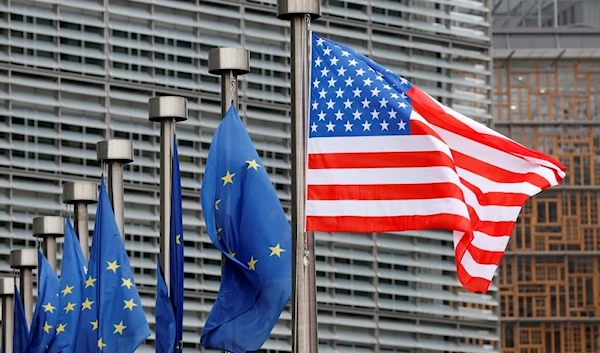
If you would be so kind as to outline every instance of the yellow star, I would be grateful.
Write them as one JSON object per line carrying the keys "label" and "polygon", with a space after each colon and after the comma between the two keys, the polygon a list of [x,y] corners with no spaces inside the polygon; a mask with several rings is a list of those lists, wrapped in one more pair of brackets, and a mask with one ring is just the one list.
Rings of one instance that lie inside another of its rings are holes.
{"label": "yellow star", "polygon": [[70,311],[74,311],[75,304],[70,302],[64,307],[65,312],[68,313]]}
{"label": "yellow star", "polygon": [[176,244],[177,244],[181,245],[181,235],[176,235]]}
{"label": "yellow star", "polygon": [[86,309],[92,310],[92,305],[94,302],[95,301],[90,301],[89,298],[85,298],[87,299],[82,303],[82,311]]}
{"label": "yellow star", "polygon": [[118,265],[116,260],[112,262],[107,261],[108,267],[107,266],[106,270],[111,270],[115,273],[118,268],[122,266]]}
{"label": "yellow star", "polygon": [[88,270],[87,266],[83,266],[84,272],[86,275],[88,272]]}
{"label": "yellow star", "polygon": [[271,252],[270,256],[277,255],[279,258],[281,254],[281,252],[287,251],[283,249],[280,246],[280,244],[278,244],[274,247],[270,247],[268,248],[272,251]]}
{"label": "yellow star", "polygon": [[75,286],[70,286],[66,285],[64,289],[60,292],[64,295],[62,296],[66,296],[66,294],[72,294],[72,290],[74,287]]}
{"label": "yellow star", "polygon": [[221,236],[220,234],[222,230],[222,228],[217,228],[217,234],[218,240],[221,240]]}
{"label": "yellow star", "polygon": [[94,287],[94,283],[96,282],[96,279],[95,279],[90,276],[89,276],[87,280],[85,282],[85,288],[92,287]]}
{"label": "yellow star", "polygon": [[59,324],[59,325],[56,330],[56,334],[58,334],[62,332],[65,332],[65,329],[67,325],[65,324]]}
{"label": "yellow star", "polygon": [[226,174],[224,177],[220,178],[224,181],[223,186],[227,185],[228,183],[232,183],[233,185],[233,176],[237,175],[235,173],[231,174],[228,170]]}
{"label": "yellow star", "polygon": [[107,345],[103,343],[102,338],[99,339],[97,344],[99,349],[102,350],[104,346],[105,348]]}
{"label": "yellow star", "polygon": [[248,265],[250,270],[255,270],[255,264],[259,261],[255,259],[254,259],[252,255],[250,262],[249,260]]}
{"label": "yellow star", "polygon": [[89,323],[92,325],[92,331],[97,330],[98,328],[98,326],[99,324],[97,319],[96,321],[92,322]]}
{"label": "yellow star", "polygon": [[114,334],[118,333],[122,335],[125,328],[127,328],[128,327],[123,325],[123,321],[120,322],[120,323],[116,325],[114,323],[113,326],[115,327],[115,331],[112,333]]}
{"label": "yellow star", "polygon": [[218,210],[219,210],[219,205],[218,207],[219,203],[223,200],[219,199],[215,201],[215,209]]}
{"label": "yellow star", "polygon": [[42,305],[43,309],[44,307],[44,312],[46,312],[50,311],[52,314],[55,307],[52,306],[51,303],[49,303],[45,305]]}
{"label": "yellow star", "polygon": [[250,161],[246,161],[247,164],[248,162],[248,166],[247,169],[253,168],[254,170],[258,170],[258,167],[261,167],[254,159]]}
{"label": "yellow star", "polygon": [[50,333],[50,329],[54,326],[49,325],[47,322],[47,320],[44,325],[43,329],[46,333]]}
{"label": "yellow star", "polygon": [[229,255],[233,257],[237,256],[236,255],[236,253],[235,253],[230,250],[229,251]]}
{"label": "yellow star", "polygon": [[122,277],[122,282],[123,282],[121,286],[125,286],[129,289],[131,289],[131,286],[133,286],[133,283],[132,283],[130,278],[127,279],[123,278]]}
{"label": "yellow star", "polygon": [[124,300],[125,305],[123,309],[130,309],[131,312],[135,306],[137,306],[138,305],[134,303],[134,299],[132,299],[128,301]]}
{"label": "yellow star", "polygon": [[179,345],[176,346],[176,349],[179,350],[183,349],[183,340],[182,338],[179,342]]}

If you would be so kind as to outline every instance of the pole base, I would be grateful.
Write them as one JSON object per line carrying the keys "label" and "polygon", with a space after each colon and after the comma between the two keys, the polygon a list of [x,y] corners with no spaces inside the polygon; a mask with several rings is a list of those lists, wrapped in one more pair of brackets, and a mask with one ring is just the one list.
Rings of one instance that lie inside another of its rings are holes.
{"label": "pole base", "polygon": [[33,237],[60,237],[64,236],[64,230],[65,220],[63,217],[55,216],[44,216],[40,217],[33,218]]}
{"label": "pole base", "polygon": [[149,120],[157,122],[167,119],[172,119],[178,122],[187,120],[187,100],[185,97],[175,96],[162,96],[150,98],[148,107],[149,111]]}
{"label": "pole base", "polygon": [[17,269],[29,268],[31,269],[36,268],[38,264],[37,262],[38,250],[34,248],[24,248],[26,249],[12,250],[10,254],[10,264],[12,268]]}
{"label": "pole base", "polygon": [[105,161],[109,162],[116,161],[123,163],[129,163],[133,162],[133,145],[132,141],[123,139],[112,139],[108,140],[105,140],[97,143],[96,149],[97,153],[97,161]]}
{"label": "pole base", "polygon": [[209,58],[208,62],[209,68],[209,73],[217,75],[221,75],[229,70],[235,75],[243,75],[250,72],[249,59],[249,51],[241,48],[227,47],[209,49]]}
{"label": "pole base", "polygon": [[289,20],[295,16],[307,14],[311,15],[311,20],[313,21],[321,17],[320,0],[278,0],[278,13],[277,17],[282,20]]}

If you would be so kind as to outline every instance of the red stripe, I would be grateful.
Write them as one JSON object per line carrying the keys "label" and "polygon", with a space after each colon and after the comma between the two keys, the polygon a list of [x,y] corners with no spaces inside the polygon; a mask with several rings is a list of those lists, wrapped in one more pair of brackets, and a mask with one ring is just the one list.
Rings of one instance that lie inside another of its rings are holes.
{"label": "red stripe", "polygon": [[462,190],[456,184],[450,183],[435,183],[431,184],[407,184],[399,185],[395,184],[387,185],[309,185],[307,200],[412,200],[425,199],[448,198],[455,198],[464,202]]}
{"label": "red stripe", "polygon": [[308,157],[308,169],[333,169],[356,168],[410,168],[442,166],[446,166],[454,170],[454,164],[452,160],[448,155],[438,151],[433,151],[429,152],[387,152],[365,153],[346,153],[324,154],[310,154]]}
{"label": "red stripe", "polygon": [[527,182],[537,186],[542,189],[550,187],[550,183],[543,177],[535,173],[520,174],[520,173],[511,172],[501,168],[453,150],[451,150],[455,162],[458,167],[462,168],[493,181],[501,183],[518,183]]}
{"label": "red stripe", "polygon": [[499,265],[504,254],[504,251],[493,251],[482,249],[477,247],[470,242],[467,247],[469,252],[474,260],[479,264],[492,265]]}
{"label": "red stripe", "polygon": [[518,193],[492,192],[484,193],[478,188],[472,184],[460,177],[461,184],[473,192],[477,198],[481,206],[514,206],[523,207],[524,203],[531,197],[529,195]]}
{"label": "red stripe", "polygon": [[417,136],[415,135],[421,136],[425,135],[434,137],[441,141],[445,143],[444,141],[434,129],[425,123],[421,121],[413,119],[411,119],[410,124],[410,134]]}
{"label": "red stripe", "polygon": [[481,278],[473,277],[466,271],[462,265],[462,260],[468,247],[472,242],[474,237],[472,232],[466,232],[458,243],[459,244],[455,244],[455,260],[457,272],[458,279],[463,285],[466,289],[476,292],[486,292],[490,285],[491,281]]}
{"label": "red stripe", "polygon": [[499,222],[485,221],[481,221],[477,218],[474,219],[471,214],[471,218],[473,226],[473,230],[482,232],[491,236],[504,236],[511,235],[516,223],[517,222]]}
{"label": "red stripe", "polygon": [[472,206],[467,205],[471,222],[473,226],[473,231],[479,231],[483,233],[487,234],[491,236],[504,236],[511,235],[515,225],[517,221],[503,221],[499,222],[493,221],[481,221]]}
{"label": "red stripe", "polygon": [[343,216],[337,217],[307,216],[307,231],[336,232],[384,232],[410,230],[449,229],[453,229],[461,231],[470,231],[471,227],[469,220],[463,217],[451,214],[438,214],[429,216],[406,216],[384,217],[367,217]]}
{"label": "red stripe", "polygon": [[457,261],[456,265],[457,269],[457,276],[462,285],[468,290],[475,292],[486,293],[491,285],[491,281],[478,277],[473,277],[467,273],[463,266]]}
{"label": "red stripe", "polygon": [[[565,166],[553,158],[541,152],[531,150],[507,138],[503,138],[493,135],[480,133],[464,123],[448,114],[426,94],[417,87],[413,85],[406,93],[411,99],[411,104],[415,110],[425,117],[427,121],[441,128],[477,142],[487,145],[514,155],[523,155],[548,161],[562,171],[566,170]],[[552,169],[555,174],[558,181],[562,179],[556,170]]]}

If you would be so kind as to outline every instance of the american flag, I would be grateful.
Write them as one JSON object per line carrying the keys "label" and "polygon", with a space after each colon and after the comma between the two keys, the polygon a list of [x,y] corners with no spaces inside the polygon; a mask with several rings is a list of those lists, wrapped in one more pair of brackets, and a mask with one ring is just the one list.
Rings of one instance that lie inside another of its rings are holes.
{"label": "american flag", "polygon": [[565,177],[564,166],[545,154],[530,150],[487,127],[443,105],[408,81],[348,47],[313,34],[312,39],[311,92],[308,149],[307,194],[307,230],[330,232],[378,232],[435,229],[452,230],[458,278],[466,289],[478,292],[487,291],[507,245],[521,208],[528,198],[560,182]]}

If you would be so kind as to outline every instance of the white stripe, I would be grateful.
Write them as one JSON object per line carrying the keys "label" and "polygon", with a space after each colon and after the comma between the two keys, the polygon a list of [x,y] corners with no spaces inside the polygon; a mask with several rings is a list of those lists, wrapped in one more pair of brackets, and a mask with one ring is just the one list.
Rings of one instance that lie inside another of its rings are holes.
{"label": "white stripe", "polygon": [[480,264],[475,261],[471,255],[468,250],[466,250],[462,259],[461,263],[467,273],[472,277],[477,277],[485,279],[491,281],[493,277],[498,266],[490,264]]}
{"label": "white stripe", "polygon": [[555,174],[547,168],[528,161],[516,156],[459,135],[433,125],[431,125],[433,130],[437,132],[453,151],[459,152],[466,155],[479,160],[499,167],[510,172],[522,174],[531,173],[537,174],[546,179],[549,183],[556,182]]}
{"label": "white stripe", "polygon": [[[545,166],[554,170],[563,178],[566,176],[566,173],[559,168],[559,167],[552,163],[546,160],[533,157],[527,156],[520,154],[516,154],[518,155],[525,159],[538,164],[542,166]],[[556,184],[551,184],[554,185],[558,185]],[[558,183],[558,181],[555,182]]]}
{"label": "white stripe", "polygon": [[461,168],[456,168],[458,175],[481,190],[483,193],[494,192],[516,193],[520,193],[532,196],[542,191],[542,189],[537,186],[527,182],[509,183],[501,183],[494,181],[492,181],[480,175]]}
{"label": "white stripe", "polygon": [[[522,144],[521,144],[474,120],[438,102],[430,96],[429,97],[443,108],[446,113],[467,125],[477,132],[498,137],[513,143],[526,149],[529,149]],[[555,170],[564,178],[565,174],[558,166],[547,160],[534,157],[535,156],[528,156],[517,153],[514,154],[532,162],[549,168]]]}
{"label": "white stripe", "polygon": [[510,139],[494,130],[468,117],[463,114],[456,111],[451,108],[444,105],[433,98],[427,94],[427,96],[435,102],[449,115],[455,118],[473,129],[473,130],[482,134],[486,134],[494,136],[499,137],[506,140],[510,140]]}
{"label": "white stripe", "polygon": [[452,157],[449,147],[437,138],[427,135],[411,135],[401,136],[393,135],[391,136],[367,136],[345,137],[321,137],[309,138],[307,147],[309,154],[324,153],[354,153],[417,152],[438,151],[442,152],[451,157]]}
{"label": "white stripe", "polygon": [[507,246],[511,236],[491,236],[487,234],[477,231],[472,232],[474,236],[472,243],[472,245],[482,250],[487,251],[504,252]]}
{"label": "white stripe", "polygon": [[306,175],[307,181],[307,185],[368,185],[391,184],[425,184],[445,182],[450,182],[460,186],[460,181],[458,176],[450,167],[425,167],[421,168],[383,168],[347,169],[308,169]]}
{"label": "white stripe", "polygon": [[504,222],[515,222],[522,208],[517,206],[510,206],[490,205],[482,206],[474,193],[467,187],[461,184],[460,186],[464,196],[465,202],[474,209],[477,215],[481,221]]}
{"label": "white stripe", "polygon": [[306,203],[306,212],[307,216],[325,216],[329,217],[344,216],[375,217],[416,216],[424,216],[440,214],[452,214],[464,217],[469,219],[468,212],[465,204],[459,200],[454,198],[440,198],[436,199],[414,200],[308,200]]}

